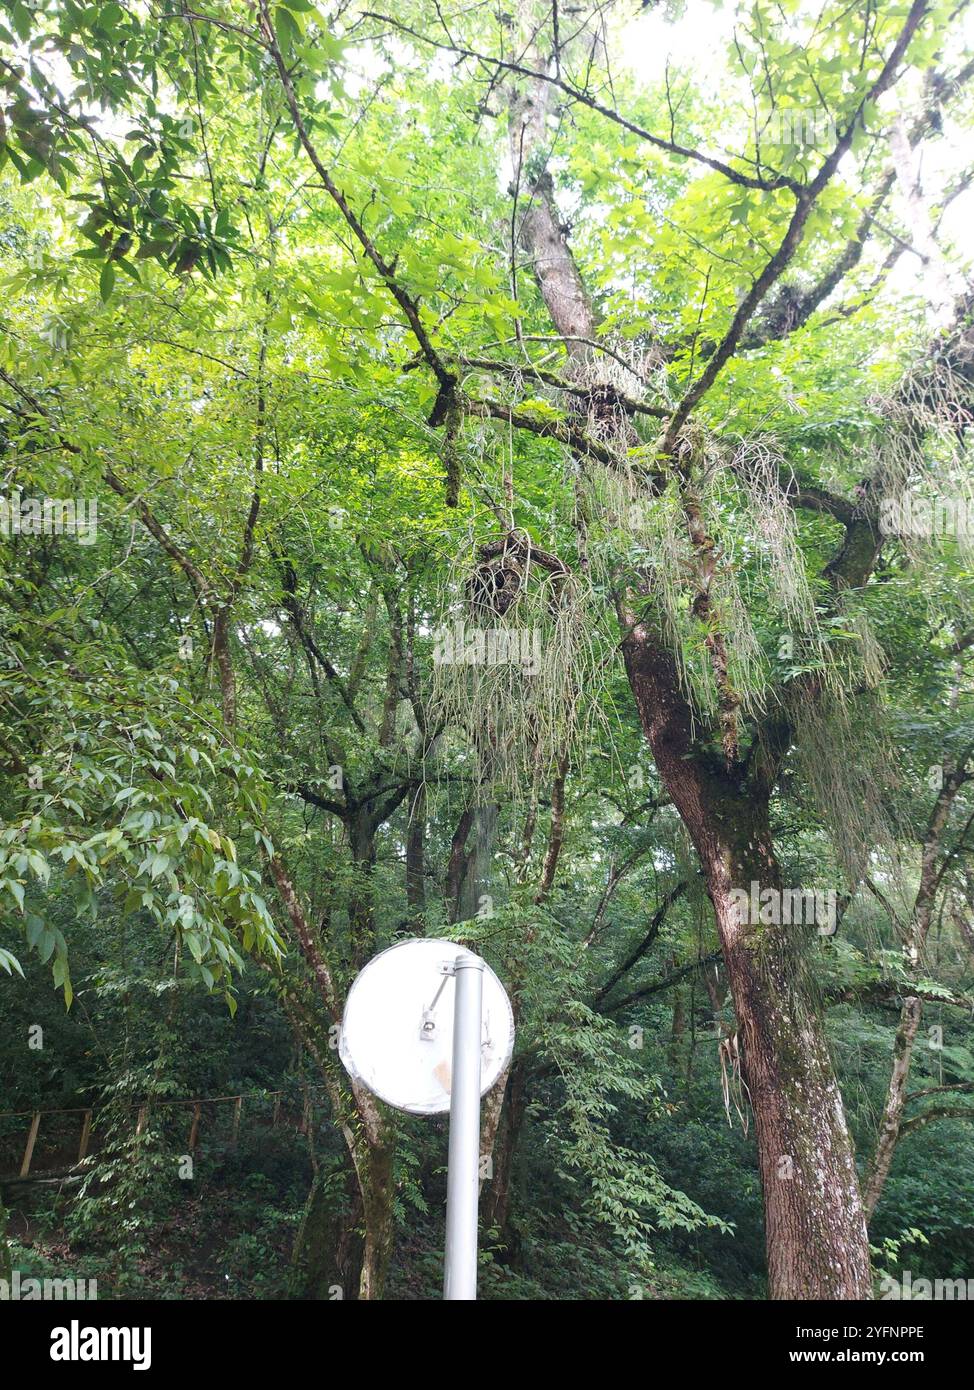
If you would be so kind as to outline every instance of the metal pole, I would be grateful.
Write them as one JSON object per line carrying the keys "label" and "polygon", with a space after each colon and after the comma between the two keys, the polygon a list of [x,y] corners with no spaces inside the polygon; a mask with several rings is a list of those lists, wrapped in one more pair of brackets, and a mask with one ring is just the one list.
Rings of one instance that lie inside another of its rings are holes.
{"label": "metal pole", "polygon": [[476,1300],[477,1270],[483,974],[485,961],[467,951],[455,960],[455,987],[447,1195],[444,1300]]}

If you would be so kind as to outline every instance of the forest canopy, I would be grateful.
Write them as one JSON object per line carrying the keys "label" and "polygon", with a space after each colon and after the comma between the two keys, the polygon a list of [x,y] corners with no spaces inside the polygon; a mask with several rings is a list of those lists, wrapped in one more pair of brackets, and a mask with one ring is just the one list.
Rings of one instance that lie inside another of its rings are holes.
{"label": "forest canopy", "polygon": [[0,1271],[98,1277],[105,1297],[435,1299],[442,1273],[445,1124],[399,1114],[349,1078],[338,1059],[339,1028],[350,984],[373,955],[412,936],[447,938],[484,955],[514,1003],[516,1050],[482,1111],[481,1297],[489,1299],[872,1299],[912,1278],[974,1280],[974,548],[973,13],[967,0],[692,0],[455,4],[372,0],[1,0],[0,16]]}

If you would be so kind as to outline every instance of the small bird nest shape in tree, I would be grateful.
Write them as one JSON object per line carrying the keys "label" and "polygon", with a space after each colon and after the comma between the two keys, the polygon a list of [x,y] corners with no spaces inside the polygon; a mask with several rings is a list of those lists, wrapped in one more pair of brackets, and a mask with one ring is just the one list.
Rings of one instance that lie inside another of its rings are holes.
{"label": "small bird nest shape in tree", "polygon": [[473,615],[481,622],[505,616],[518,600],[525,589],[529,567],[535,564],[558,579],[568,578],[568,569],[561,560],[537,547],[526,536],[511,532],[483,544],[477,552],[477,562],[467,583],[467,594]]}

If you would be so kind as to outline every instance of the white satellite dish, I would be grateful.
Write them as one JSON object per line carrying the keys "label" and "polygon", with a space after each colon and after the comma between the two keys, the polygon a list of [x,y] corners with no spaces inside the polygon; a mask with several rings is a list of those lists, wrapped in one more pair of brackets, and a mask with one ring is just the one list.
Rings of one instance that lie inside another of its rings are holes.
{"label": "white satellite dish", "polygon": [[[479,960],[456,943],[434,938],[417,938],[401,942],[376,955],[357,976],[347,998],[340,1034],[340,1057],[348,1073],[387,1104],[413,1114],[442,1114],[451,1110],[457,957]],[[497,975],[483,963],[480,1077],[480,1095],[486,1094],[499,1079],[510,1060],[513,1051],[514,1021],[509,999]]]}

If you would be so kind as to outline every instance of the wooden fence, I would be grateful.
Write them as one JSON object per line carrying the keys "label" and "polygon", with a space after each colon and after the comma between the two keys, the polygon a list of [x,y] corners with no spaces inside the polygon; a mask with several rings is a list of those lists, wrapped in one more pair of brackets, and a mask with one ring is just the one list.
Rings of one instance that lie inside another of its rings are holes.
{"label": "wooden fence", "polygon": [[[144,1132],[151,1111],[180,1107],[191,1107],[186,1145],[187,1152],[192,1153],[198,1148],[204,1106],[232,1105],[230,1144],[236,1147],[244,1114],[244,1101],[272,1102],[271,1127],[281,1124],[283,1091],[255,1091],[223,1096],[157,1100],[150,1102],[134,1102],[126,1107],[136,1112],[135,1134]],[[88,1158],[94,1118],[109,1107],[75,1107],[0,1113],[0,1121],[22,1119],[29,1121],[17,1179],[29,1179],[39,1134],[44,1116],[81,1116],[77,1155],[70,1168],[76,1168]],[[302,1133],[306,1133],[311,1122],[313,1106],[310,1093],[323,1088],[306,1089],[300,1119],[294,1126]],[[8,1181],[14,1178],[13,1174],[0,1177]]]}

